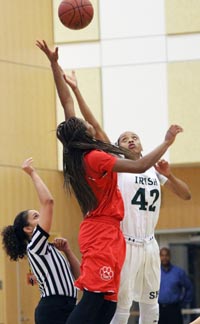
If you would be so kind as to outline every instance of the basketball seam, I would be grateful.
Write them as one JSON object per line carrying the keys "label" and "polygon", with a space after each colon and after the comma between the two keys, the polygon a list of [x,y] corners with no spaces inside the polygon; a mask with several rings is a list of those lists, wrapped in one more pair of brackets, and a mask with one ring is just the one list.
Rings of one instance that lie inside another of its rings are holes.
{"label": "basketball seam", "polygon": [[83,25],[82,16],[80,11],[80,7],[84,7],[82,5],[82,0],[81,1],[81,6],[79,6],[76,0],[74,0],[77,4],[77,9],[78,7],[79,14],[81,21],[81,27]]}
{"label": "basketball seam", "polygon": [[[88,17],[92,18],[93,16],[88,13],[85,9],[86,6],[87,8],[87,5],[83,6],[82,5],[82,10],[83,8],[84,13],[88,15]],[[89,5],[89,7],[90,7],[90,6]]]}
{"label": "basketball seam", "polygon": [[[73,11],[74,11],[81,7],[82,8],[84,9],[86,7],[90,7],[90,5],[86,4],[88,5],[85,5],[77,7],[72,7],[72,9],[68,10],[67,13],[70,13]],[[62,13],[64,14],[60,15],[60,17],[64,16],[66,13]]]}

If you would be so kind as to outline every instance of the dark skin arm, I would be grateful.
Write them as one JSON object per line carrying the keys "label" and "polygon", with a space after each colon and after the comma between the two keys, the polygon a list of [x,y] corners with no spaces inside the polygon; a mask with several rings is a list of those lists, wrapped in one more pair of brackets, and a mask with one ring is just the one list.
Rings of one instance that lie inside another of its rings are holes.
{"label": "dark skin arm", "polygon": [[33,159],[29,158],[24,161],[22,165],[22,169],[30,176],[32,180],[38,196],[40,203],[40,211],[39,224],[48,234],[50,230],[52,222],[54,201],[52,196],[49,190],[46,185],[40,177],[33,166],[32,167]]}
{"label": "dark skin arm", "polygon": [[191,193],[186,183],[180,179],[176,177],[175,176],[172,172],[168,162],[162,159],[155,165],[156,170],[161,174],[165,176],[168,179],[164,185],[164,187],[168,188],[171,191],[179,197],[184,200],[190,200],[191,198]]}
{"label": "dark skin arm", "polygon": [[142,173],[144,172],[155,164],[173,143],[176,137],[176,135],[183,131],[183,130],[180,126],[176,125],[171,125],[166,134],[163,143],[162,143],[150,153],[137,160],[121,159],[117,159],[117,160],[113,168],[113,171],[117,172],[134,173]]}
{"label": "dark skin arm", "polygon": [[64,73],[62,69],[59,65],[58,62],[58,47],[56,47],[54,51],[50,50],[47,44],[44,40],[42,41],[38,41],[37,39],[36,44],[36,46],[42,50],[50,61],[52,71],[58,95],[65,113],[65,120],[66,120],[71,117],[75,117],[74,103],[73,99],[71,95],[70,90],[67,84],[64,79]]}
{"label": "dark skin arm", "polygon": [[80,263],[78,259],[75,255],[71,249],[69,244],[67,240],[64,238],[55,238],[54,242],[53,243],[56,248],[64,253],[70,265],[70,268],[73,275],[76,280],[80,275]]}
{"label": "dark skin arm", "polygon": [[90,123],[94,128],[96,133],[95,138],[110,143],[110,141],[107,135],[100,125],[97,120],[93,114],[91,109],[90,109],[82,95],[78,86],[77,77],[76,79],[75,71],[72,71],[72,72],[71,76],[65,74],[64,78],[65,78],[66,83],[70,86],[76,97],[81,113],[86,121]]}

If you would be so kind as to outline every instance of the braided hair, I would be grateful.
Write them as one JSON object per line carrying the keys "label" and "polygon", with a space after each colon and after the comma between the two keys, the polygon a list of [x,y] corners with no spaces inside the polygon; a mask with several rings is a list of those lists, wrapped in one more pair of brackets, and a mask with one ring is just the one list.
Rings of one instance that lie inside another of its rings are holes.
{"label": "braided hair", "polygon": [[28,210],[19,213],[16,217],[14,221],[13,225],[10,225],[4,228],[1,233],[2,237],[2,241],[3,247],[7,254],[10,258],[10,260],[17,261],[20,259],[24,258],[27,253],[26,251],[28,240],[28,235],[24,232],[23,228],[29,225],[28,222]]}
{"label": "braided hair", "polygon": [[88,184],[85,178],[85,174],[84,155],[89,152],[93,150],[99,150],[116,155],[120,155],[127,151],[116,146],[93,138],[88,132],[84,121],[76,117],[72,117],[58,125],[57,130],[57,137],[63,145],[63,166],[64,182],[64,186],[71,191],[70,188],[72,188],[78,201],[82,211],[84,215],[97,207],[97,200],[92,190]]}

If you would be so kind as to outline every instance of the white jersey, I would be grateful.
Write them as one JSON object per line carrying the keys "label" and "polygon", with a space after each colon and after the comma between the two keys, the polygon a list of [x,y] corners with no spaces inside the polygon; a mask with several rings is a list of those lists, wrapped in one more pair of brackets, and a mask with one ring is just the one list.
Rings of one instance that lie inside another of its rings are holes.
{"label": "white jersey", "polygon": [[118,184],[123,198],[125,211],[125,215],[123,220],[121,223],[121,229],[125,235],[141,239],[149,236],[153,234],[158,220],[160,208],[161,198],[161,192],[160,185],[163,185],[167,180],[167,178],[161,175],[152,167],[145,172],[141,174],[118,173]]}

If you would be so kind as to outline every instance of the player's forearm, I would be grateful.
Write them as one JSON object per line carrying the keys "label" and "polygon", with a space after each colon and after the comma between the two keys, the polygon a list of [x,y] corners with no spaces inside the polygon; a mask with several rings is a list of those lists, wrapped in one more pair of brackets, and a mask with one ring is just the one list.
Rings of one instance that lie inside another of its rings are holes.
{"label": "player's forearm", "polygon": [[165,141],[157,147],[152,151],[146,155],[141,158],[141,159],[134,161],[134,162],[139,164],[139,167],[143,169],[141,172],[143,172],[145,171],[154,165],[163,155],[167,150],[171,144],[167,141]]}
{"label": "player's forearm", "polygon": [[96,132],[96,139],[97,139],[110,143],[110,141],[107,135],[104,131],[100,125],[89,107],[83,97],[78,87],[72,89],[76,97],[81,113],[86,121],[90,123],[94,128]]}
{"label": "player's forearm", "polygon": [[139,159],[135,160],[127,159],[117,159],[117,160],[113,168],[113,171],[118,172],[139,173],[143,173],[144,172],[155,164],[161,157],[166,151],[170,145],[169,141],[164,141],[164,142],[148,154]]}
{"label": "player's forearm", "polygon": [[95,128],[98,123],[91,110],[84,99],[78,87],[74,88],[73,87],[73,91],[76,97],[79,107],[80,110],[85,120],[86,120]]}
{"label": "player's forearm", "polygon": [[59,66],[57,62],[52,62],[51,65],[52,70],[56,87],[59,98],[62,106],[64,110],[65,116],[65,120],[66,120],[71,117],[74,117],[75,115],[74,104],[69,88],[64,79],[62,70],[60,66]]}
{"label": "player's forearm", "polygon": [[174,192],[176,195],[185,200],[187,200],[191,199],[191,193],[189,188],[185,182],[181,180],[176,177],[171,173],[170,173],[168,177],[167,177],[170,183],[171,188]]}
{"label": "player's forearm", "polygon": [[47,187],[43,181],[40,177],[35,170],[33,171],[32,172],[30,176],[32,176],[31,177],[40,201],[41,205],[49,204],[53,204],[54,200],[52,195]]}
{"label": "player's forearm", "polygon": [[70,249],[68,249],[68,250],[64,252],[69,262],[71,271],[75,279],[77,279],[80,275],[80,263],[78,259]]}

